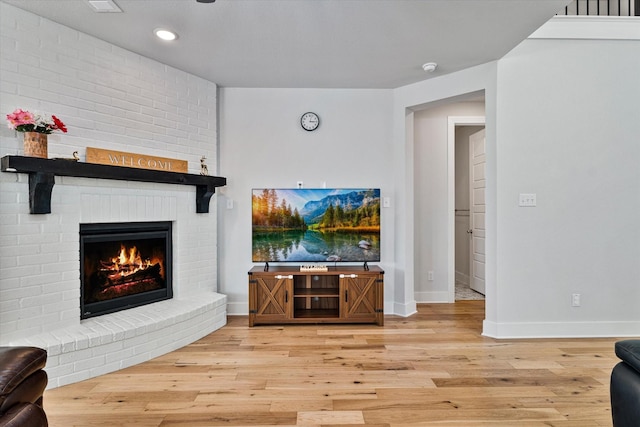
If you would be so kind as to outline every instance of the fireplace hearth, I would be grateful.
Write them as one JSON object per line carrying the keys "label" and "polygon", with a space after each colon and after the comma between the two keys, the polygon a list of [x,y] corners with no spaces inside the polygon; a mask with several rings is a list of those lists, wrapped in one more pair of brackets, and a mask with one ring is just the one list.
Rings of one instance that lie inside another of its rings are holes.
{"label": "fireplace hearth", "polygon": [[168,221],[158,222],[101,223],[80,224],[80,236],[81,320],[172,298],[172,223]]}

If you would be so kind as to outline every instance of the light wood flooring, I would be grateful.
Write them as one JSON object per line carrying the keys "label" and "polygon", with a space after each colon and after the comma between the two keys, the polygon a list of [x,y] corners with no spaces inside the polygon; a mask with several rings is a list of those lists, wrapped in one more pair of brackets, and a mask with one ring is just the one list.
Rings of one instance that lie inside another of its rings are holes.
{"label": "light wood flooring", "polygon": [[455,304],[427,304],[419,306],[419,313],[408,318],[386,316],[384,328],[373,325],[304,325],[247,327],[247,317],[230,317],[227,326],[188,346],[148,362],[97,378],[47,391],[44,402],[51,426],[263,426],[268,425],[313,426],[504,426],[530,427],[547,426],[572,427],[611,426],[609,395],[609,375],[617,360],[613,351],[614,339],[497,340],[481,336],[481,325],[484,314],[484,301],[462,301]]}

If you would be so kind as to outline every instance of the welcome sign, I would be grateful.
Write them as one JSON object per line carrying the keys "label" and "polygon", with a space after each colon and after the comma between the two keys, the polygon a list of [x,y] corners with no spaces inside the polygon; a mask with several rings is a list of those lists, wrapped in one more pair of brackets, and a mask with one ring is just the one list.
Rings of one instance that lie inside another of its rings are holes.
{"label": "welcome sign", "polygon": [[184,160],[166,158],[157,156],[132,153],[118,151],[87,147],[86,152],[86,162],[89,163],[145,169],[158,170],[170,172],[188,172],[188,162]]}

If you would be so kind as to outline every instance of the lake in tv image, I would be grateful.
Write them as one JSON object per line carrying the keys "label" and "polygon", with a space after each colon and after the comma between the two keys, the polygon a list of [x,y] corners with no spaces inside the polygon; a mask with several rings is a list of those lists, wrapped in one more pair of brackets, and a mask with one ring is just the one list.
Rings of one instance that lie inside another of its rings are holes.
{"label": "lake in tv image", "polygon": [[380,189],[252,189],[252,262],[380,262]]}

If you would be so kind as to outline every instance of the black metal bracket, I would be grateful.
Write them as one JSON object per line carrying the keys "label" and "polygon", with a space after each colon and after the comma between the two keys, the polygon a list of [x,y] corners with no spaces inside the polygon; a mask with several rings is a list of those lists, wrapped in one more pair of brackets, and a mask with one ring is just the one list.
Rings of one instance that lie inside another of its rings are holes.
{"label": "black metal bracket", "polygon": [[210,200],[215,193],[215,189],[226,185],[226,178],[222,177],[200,175],[143,169],[79,162],[63,159],[48,159],[20,156],[5,156],[0,159],[0,169],[5,172],[29,173],[29,194],[30,214],[46,214],[51,213],[51,196],[56,176],[67,176],[143,182],[149,182],[185,185],[191,185],[196,187],[196,213],[208,213]]}

